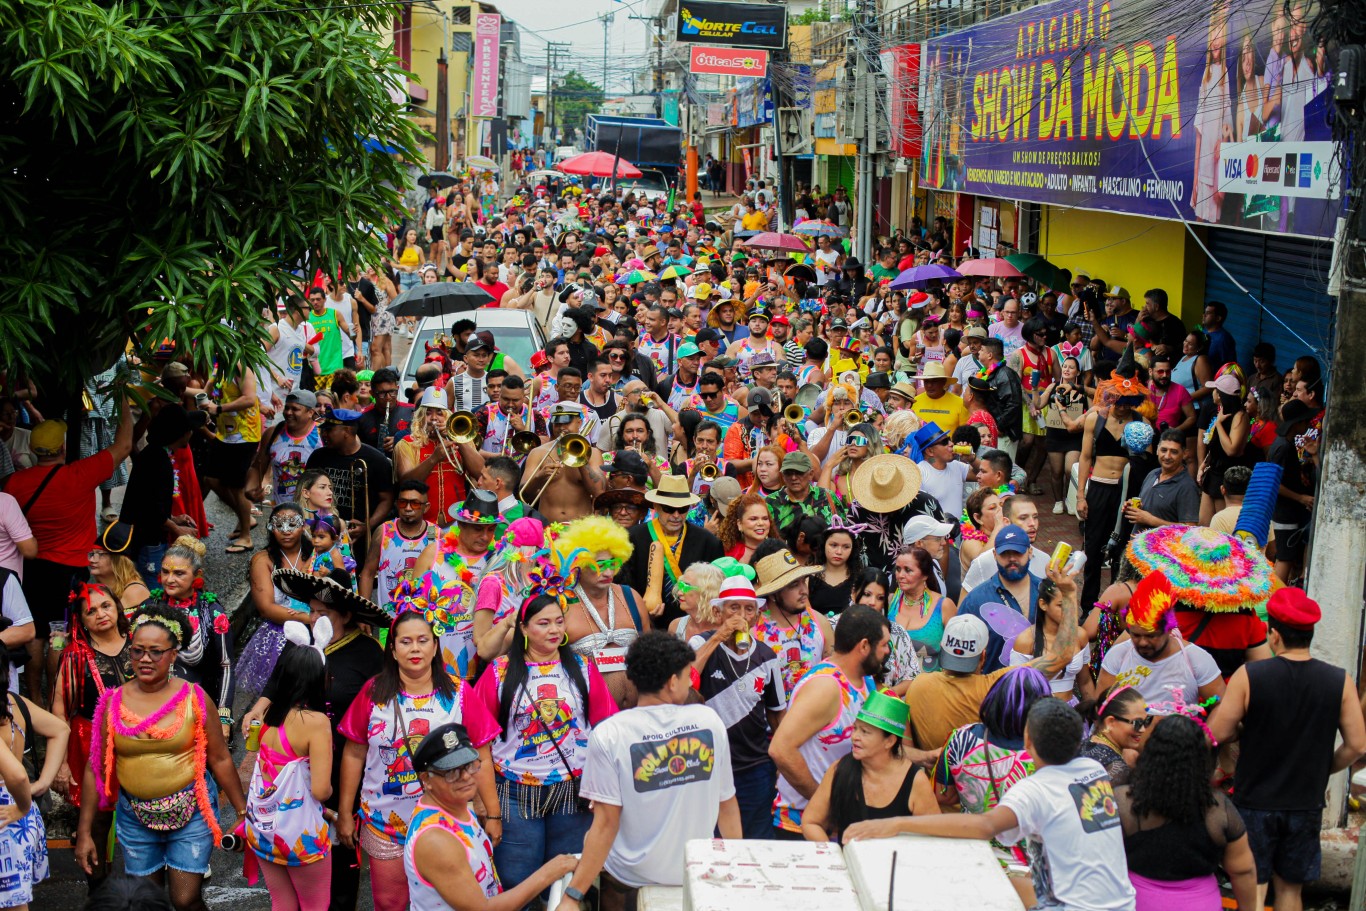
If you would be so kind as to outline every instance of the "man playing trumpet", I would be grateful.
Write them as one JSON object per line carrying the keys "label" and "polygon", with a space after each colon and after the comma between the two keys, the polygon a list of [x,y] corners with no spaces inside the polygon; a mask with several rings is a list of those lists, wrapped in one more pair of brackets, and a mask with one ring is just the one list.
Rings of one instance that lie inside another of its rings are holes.
{"label": "man playing trumpet", "polygon": [[583,418],[582,406],[571,402],[560,402],[552,407],[550,413],[550,441],[531,451],[527,457],[523,485],[519,499],[542,514],[548,522],[567,522],[593,513],[593,499],[604,491],[605,483],[601,452],[595,448],[580,434]]}
{"label": "man playing trumpet", "polygon": [[400,481],[421,480],[429,486],[429,501],[423,517],[443,527],[451,522],[450,509],[465,499],[472,479],[478,479],[484,471],[484,458],[476,448],[473,420],[468,412],[460,412],[453,418],[442,390],[430,386],[423,394],[415,414],[410,436],[395,445],[396,472]]}

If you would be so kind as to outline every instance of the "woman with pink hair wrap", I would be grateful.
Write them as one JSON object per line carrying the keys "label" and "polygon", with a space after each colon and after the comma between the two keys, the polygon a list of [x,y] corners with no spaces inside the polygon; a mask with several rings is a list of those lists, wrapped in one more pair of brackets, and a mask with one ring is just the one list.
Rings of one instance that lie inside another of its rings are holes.
{"label": "woman with pink hair wrap", "polygon": [[487,663],[508,652],[516,626],[516,616],[529,584],[527,573],[539,566],[549,565],[545,525],[538,519],[524,517],[510,523],[504,535],[494,543],[489,561],[476,583],[476,598],[474,610],[474,639],[479,659]]}

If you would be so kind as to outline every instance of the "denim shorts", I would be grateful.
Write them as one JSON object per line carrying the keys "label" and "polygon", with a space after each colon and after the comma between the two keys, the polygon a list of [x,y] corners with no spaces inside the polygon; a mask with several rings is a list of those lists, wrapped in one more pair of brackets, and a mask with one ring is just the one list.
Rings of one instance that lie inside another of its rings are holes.
{"label": "denim shorts", "polygon": [[[208,872],[214,846],[212,833],[207,822],[197,808],[189,823],[180,829],[169,831],[156,831],[141,824],[134,815],[126,793],[121,793],[116,809],[115,824],[116,839],[123,850],[125,873],[130,876],[148,876],[165,868],[200,875]],[[210,775],[207,780],[211,804],[217,809],[217,784]]]}
{"label": "denim shorts", "polygon": [[1317,880],[1320,876],[1322,811],[1317,809],[1304,811],[1240,809],[1238,810],[1247,829],[1249,845],[1255,861],[1258,883],[1268,883],[1273,875],[1290,884],[1301,884]]}

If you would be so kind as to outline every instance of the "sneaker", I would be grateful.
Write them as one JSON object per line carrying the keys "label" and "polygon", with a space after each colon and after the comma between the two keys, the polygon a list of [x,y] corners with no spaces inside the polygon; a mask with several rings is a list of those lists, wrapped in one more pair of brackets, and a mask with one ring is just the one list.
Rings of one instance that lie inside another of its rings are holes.
{"label": "sneaker", "polygon": [[1052,513],[1055,515],[1062,515],[1065,511],[1065,507],[1063,501],[1056,501],[1053,506]]}

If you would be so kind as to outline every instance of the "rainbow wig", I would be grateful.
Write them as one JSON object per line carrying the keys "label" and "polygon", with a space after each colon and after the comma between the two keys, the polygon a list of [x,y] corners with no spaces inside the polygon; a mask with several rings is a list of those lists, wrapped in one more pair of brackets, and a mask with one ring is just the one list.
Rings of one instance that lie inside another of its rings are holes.
{"label": "rainbow wig", "polygon": [[1126,623],[1144,630],[1153,631],[1170,631],[1177,626],[1174,609],[1177,603],[1176,595],[1166,577],[1158,572],[1151,572],[1140,581],[1129,600]]}
{"label": "rainbow wig", "polygon": [[624,564],[630,557],[634,550],[626,530],[610,518],[602,516],[588,516],[569,522],[554,540],[553,546],[560,573],[567,578],[570,571],[594,563],[599,552],[606,552]]}

